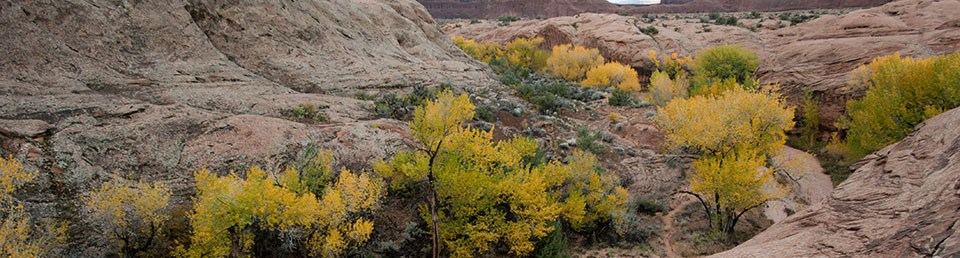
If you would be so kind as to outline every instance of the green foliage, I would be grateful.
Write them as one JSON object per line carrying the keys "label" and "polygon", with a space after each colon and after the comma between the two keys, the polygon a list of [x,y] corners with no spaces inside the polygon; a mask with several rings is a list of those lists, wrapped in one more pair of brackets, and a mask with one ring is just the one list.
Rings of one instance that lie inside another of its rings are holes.
{"label": "green foliage", "polygon": [[393,93],[382,95],[374,101],[374,108],[377,115],[384,118],[391,118],[399,120],[409,120],[415,107],[435,97],[437,92],[449,89],[450,85],[446,84],[442,84],[437,88],[429,88],[419,85],[415,86],[410,94],[404,96],[400,96]]}
{"label": "green foliage", "polygon": [[702,87],[716,83],[723,80],[733,78],[737,83],[744,84],[748,84],[759,64],[756,53],[735,45],[723,45],[702,50],[693,61],[691,65],[694,75],[693,83],[695,87]]}
{"label": "green foliage", "polygon": [[759,19],[761,18],[761,14],[759,12],[753,11],[746,17],[749,19]]}
{"label": "green foliage", "polygon": [[244,178],[232,173],[226,176],[218,176],[205,169],[195,172],[197,191],[193,212],[190,217],[193,234],[188,248],[180,246],[175,254],[180,256],[195,257],[253,256],[258,257],[299,256],[316,256],[331,257],[338,256],[353,246],[366,242],[373,230],[373,223],[362,217],[378,208],[382,195],[383,181],[361,174],[355,174],[344,169],[334,181],[324,183],[321,196],[305,190],[311,184],[303,179],[303,174],[292,167],[277,177],[255,167],[248,170]]}
{"label": "green foliage", "polygon": [[145,252],[155,244],[161,229],[169,218],[165,210],[168,205],[171,194],[170,190],[158,183],[153,184],[137,183],[132,186],[125,185],[112,181],[104,184],[98,189],[91,192],[89,197],[84,198],[85,209],[90,213],[89,219],[93,222],[100,236],[104,236],[112,244],[117,248],[118,254],[124,257],[135,257]]}
{"label": "green foliage", "polygon": [[[297,119],[310,121],[311,120],[315,121],[324,122],[329,119],[321,112],[318,109],[315,105],[311,104],[304,103],[290,110],[290,114]],[[326,108],[325,106],[321,108]]]}
{"label": "green foliage", "polygon": [[590,153],[597,154],[603,153],[605,149],[602,143],[603,132],[597,131],[592,131],[586,128],[581,128],[577,134],[577,148],[586,151]]}
{"label": "green foliage", "polygon": [[497,18],[497,20],[500,24],[500,26],[503,26],[508,25],[512,22],[519,21],[520,19],[519,17],[511,16],[501,16]]}
{"label": "green foliage", "polygon": [[608,100],[608,104],[612,106],[632,106],[636,103],[635,99],[631,95],[631,94],[625,91],[618,89],[614,89],[611,91],[611,95]]}
{"label": "green foliage", "polygon": [[794,25],[818,18],[819,18],[819,14],[801,14],[789,12],[779,14],[778,19],[785,21],[790,21],[790,25]]}
{"label": "green foliage", "polygon": [[657,35],[659,32],[657,28],[653,26],[649,26],[645,28],[640,28],[640,32],[651,37]]}
{"label": "green foliage", "polygon": [[816,148],[818,135],[820,134],[820,116],[819,101],[814,96],[812,90],[805,90],[803,98],[802,107],[803,114],[801,119],[800,136],[801,140],[798,147],[805,150],[812,151]]}
{"label": "green foliage", "polygon": [[852,73],[850,85],[855,88],[866,88],[866,94],[862,99],[847,101],[847,116],[838,122],[839,127],[846,129],[847,159],[857,160],[866,155],[902,139],[913,130],[916,125],[923,121],[960,105],[960,53],[921,59],[901,57],[899,53],[874,59],[870,64],[857,69]]}
{"label": "green foliage", "polygon": [[714,19],[716,24],[720,25],[735,26],[738,24],[738,18],[733,16],[725,16]]}
{"label": "green foliage", "polygon": [[474,115],[474,108],[466,95],[456,96],[449,92],[442,92],[437,99],[417,108],[413,121],[409,125],[412,136],[420,142],[419,150],[400,151],[391,161],[379,162],[374,165],[374,171],[390,180],[395,189],[408,187],[418,182],[426,181],[432,195],[421,209],[422,218],[438,233],[432,235],[447,248],[450,257],[469,257],[490,252],[497,246],[505,246],[512,255],[527,255],[534,251],[536,239],[544,237],[555,229],[549,224],[561,218],[580,228],[607,220],[625,207],[627,194],[616,177],[598,174],[595,158],[576,152],[569,165],[553,161],[534,167],[525,162],[536,156],[537,142],[528,138],[516,138],[494,142],[493,133],[464,126]]}
{"label": "green foliage", "polygon": [[570,257],[567,251],[567,239],[562,229],[562,222],[558,221],[551,223],[553,231],[539,241],[537,245],[534,257],[541,258],[561,258]]}
{"label": "green foliage", "polygon": [[539,74],[532,74],[521,81],[521,83],[514,85],[515,95],[533,104],[541,114],[556,114],[561,112],[565,108],[572,106],[570,99],[587,100],[592,92],[582,90],[580,86],[574,83],[552,77],[548,75]]}

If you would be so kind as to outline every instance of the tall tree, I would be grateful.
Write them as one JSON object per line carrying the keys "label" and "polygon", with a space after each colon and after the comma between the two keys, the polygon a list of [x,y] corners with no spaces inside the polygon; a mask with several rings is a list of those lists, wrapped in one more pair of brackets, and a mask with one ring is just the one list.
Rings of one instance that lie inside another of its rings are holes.
{"label": "tall tree", "polygon": [[783,148],[786,138],[785,131],[793,128],[793,109],[785,106],[780,96],[770,91],[758,92],[735,87],[717,96],[696,96],[689,99],[676,99],[658,110],[657,125],[665,132],[668,143],[671,147],[702,155],[693,165],[696,173],[690,178],[691,189],[687,193],[697,196],[704,208],[711,225],[730,235],[742,214],[778,196],[778,191],[766,191],[762,188],[772,176],[772,170],[767,167],[766,160],[768,156],[777,154]]}

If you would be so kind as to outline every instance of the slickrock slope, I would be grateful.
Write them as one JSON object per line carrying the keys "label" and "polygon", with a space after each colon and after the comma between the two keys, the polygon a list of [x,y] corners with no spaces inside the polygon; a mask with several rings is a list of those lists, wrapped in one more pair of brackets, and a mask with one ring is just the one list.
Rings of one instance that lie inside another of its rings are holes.
{"label": "slickrock slope", "polygon": [[767,257],[773,254],[782,257],[953,257],[960,255],[960,164],[960,113],[960,109],[954,109],[923,123],[918,130],[905,139],[867,157],[858,164],[862,165],[822,203],[793,215],[732,250],[715,255],[715,257]]}
{"label": "slickrock slope", "polygon": [[[85,192],[106,180],[139,180],[164,182],[175,190],[175,204],[183,204],[192,192],[192,172],[205,165],[221,173],[257,165],[276,170],[297,156],[307,143],[333,149],[339,165],[360,169],[406,143],[404,124],[395,120],[375,119],[368,107],[374,103],[352,98],[356,92],[406,91],[405,85],[436,85],[447,82],[480,98],[500,100],[501,86],[483,65],[468,58],[447,39],[420,4],[411,0],[253,1],[135,1],[75,0],[67,1],[0,1],[0,116],[0,156],[11,154],[42,173],[34,194],[25,197],[29,211],[37,217],[57,217],[73,222],[70,253],[86,257],[103,257],[102,241],[91,236],[78,207]],[[330,121],[302,121],[291,117],[287,112],[301,104],[315,104]]]}
{"label": "slickrock slope", "polygon": [[[795,104],[806,88],[812,88],[822,100],[821,125],[829,129],[844,111],[846,100],[863,93],[848,91],[845,87],[849,72],[877,56],[898,53],[910,56],[927,56],[954,52],[960,50],[960,11],[960,0],[902,0],[878,7],[853,11],[842,15],[825,15],[818,19],[797,25],[775,30],[763,29],[757,32],[734,26],[706,25],[694,19],[660,19],[648,24],[643,19],[609,14],[582,14],[578,16],[514,22],[505,27],[489,22],[470,24],[465,22],[449,24],[443,28],[450,34],[485,41],[505,42],[517,37],[545,36],[548,46],[566,43],[574,43],[599,48],[604,55],[618,61],[649,70],[651,65],[647,56],[648,50],[693,54],[706,47],[725,44],[737,44],[757,51],[763,62],[756,74],[764,82],[779,82],[787,95]],[[640,29],[652,26],[660,32],[653,36],[644,35]]]}
{"label": "slickrock slope", "polygon": [[768,44],[769,55],[765,55],[763,64],[757,74],[761,80],[769,82],[780,82],[788,96],[801,96],[803,88],[811,88],[823,98],[821,110],[822,125],[830,127],[842,113],[847,99],[858,96],[864,93],[848,91],[845,87],[850,71],[878,56],[899,52],[903,55],[921,57],[954,52],[960,50],[960,11],[960,0],[902,0],[879,7],[855,11],[841,16],[828,16],[795,26],[779,30],[764,32],[761,36]]}

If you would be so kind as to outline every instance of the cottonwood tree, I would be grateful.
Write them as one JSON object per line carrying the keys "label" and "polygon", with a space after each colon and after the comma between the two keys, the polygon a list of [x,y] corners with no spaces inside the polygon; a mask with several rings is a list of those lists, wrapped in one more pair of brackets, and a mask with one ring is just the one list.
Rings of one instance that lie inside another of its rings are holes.
{"label": "cottonwood tree", "polygon": [[636,70],[626,65],[621,64],[617,62],[612,62],[590,69],[587,73],[586,78],[580,83],[584,86],[593,87],[609,87],[613,89],[618,89],[626,92],[635,93],[640,91],[641,87]]}
{"label": "cottonwood tree", "polygon": [[582,46],[566,44],[553,47],[550,57],[546,61],[546,71],[550,74],[556,77],[571,81],[579,82],[585,79],[588,71],[603,64],[605,59],[601,55],[598,49],[586,48]]}
{"label": "cottonwood tree", "polygon": [[[265,171],[256,167],[249,169],[244,177],[234,174],[218,176],[205,169],[195,172],[198,192],[193,213],[190,217],[193,233],[189,248],[180,247],[178,253],[190,257],[253,256],[257,257],[308,256],[337,257],[351,247],[366,242],[373,230],[373,223],[361,215],[371,213],[379,207],[382,196],[383,181],[364,174],[357,174],[344,169],[338,175],[326,174],[331,173],[330,164],[320,164],[323,168],[308,173],[294,168],[289,168],[278,176],[270,175]],[[315,161],[333,161],[330,152],[321,151]],[[311,181],[329,179],[321,183]]]}
{"label": "cottonwood tree", "polygon": [[137,255],[146,251],[155,243],[165,222],[169,219],[169,215],[163,211],[168,205],[171,194],[170,190],[158,183],[150,184],[140,182],[130,186],[122,184],[116,181],[110,181],[102,185],[99,189],[92,191],[88,197],[84,198],[85,209],[90,213],[89,219],[95,227],[97,231],[116,247],[120,255],[124,257],[137,257]]}
{"label": "cottonwood tree", "polygon": [[685,192],[697,197],[705,210],[711,226],[731,235],[737,222],[743,214],[773,198],[777,198],[783,192],[779,190],[764,191],[764,185],[771,181],[773,171],[766,164],[767,157],[779,153],[786,140],[785,131],[793,128],[793,109],[786,107],[779,95],[769,91],[758,92],[734,88],[718,96],[696,96],[689,99],[675,99],[664,107],[658,109],[657,126],[666,133],[666,138],[669,146],[702,155],[693,165],[695,173],[690,180],[690,191]]}
{"label": "cottonwood tree", "polygon": [[375,164],[373,170],[390,180],[394,189],[404,189],[420,184],[428,190],[426,206],[421,206],[421,215],[431,229],[434,257],[441,257],[442,245],[447,248],[451,257],[471,257],[490,252],[497,245],[504,244],[512,255],[526,255],[534,250],[536,240],[553,231],[552,222],[561,219],[579,228],[604,220],[624,210],[628,197],[626,190],[619,186],[619,180],[615,176],[600,174],[593,156],[577,152],[568,165],[555,161],[535,166],[526,161],[535,155],[538,143],[532,139],[520,137],[493,142],[493,133],[465,126],[474,116],[474,107],[466,95],[456,96],[448,90],[439,94],[437,99],[418,108],[409,126],[411,134],[419,143],[418,149],[400,151],[393,159]]}

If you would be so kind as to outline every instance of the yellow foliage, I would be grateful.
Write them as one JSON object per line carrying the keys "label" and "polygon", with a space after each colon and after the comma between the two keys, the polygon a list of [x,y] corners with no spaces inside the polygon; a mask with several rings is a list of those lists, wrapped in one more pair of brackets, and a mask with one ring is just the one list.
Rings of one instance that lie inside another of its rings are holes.
{"label": "yellow foliage", "polygon": [[741,146],[755,146],[761,154],[770,154],[778,152],[785,142],[786,138],[785,131],[793,128],[793,109],[786,107],[778,93],[766,92],[756,92],[735,88],[717,96],[695,96],[688,99],[675,99],[666,106],[658,109],[657,124],[667,135],[667,142],[674,148],[691,148],[698,152],[713,155],[729,152]]}
{"label": "yellow foliage", "polygon": [[681,77],[685,77],[686,73],[685,66],[693,60],[691,56],[687,56],[683,57],[677,53],[672,53],[669,55],[664,55],[662,63],[659,59],[656,50],[649,50],[648,55],[650,59],[654,64],[656,70],[666,73],[671,78],[675,80]]}
{"label": "yellow foliage", "polygon": [[155,235],[170,217],[162,210],[167,207],[171,195],[170,191],[159,183],[152,184],[138,183],[133,186],[126,186],[114,181],[105,183],[98,189],[91,192],[89,197],[84,198],[85,208],[91,213],[90,218],[97,225],[101,235],[106,236],[112,243],[118,247],[120,254],[133,256],[138,251],[144,248],[148,243],[138,243],[136,239],[146,239],[151,235]]}
{"label": "yellow foliage", "polygon": [[612,123],[619,123],[623,117],[623,116],[616,112],[611,112],[608,116]]}
{"label": "yellow foliage", "polygon": [[897,54],[875,58],[870,64],[856,69],[851,75],[850,86],[855,89],[867,89],[863,99],[847,101],[847,116],[841,119],[837,126],[846,129],[846,142],[849,160],[857,160],[866,155],[902,139],[913,130],[915,126],[923,121],[960,105],[960,53],[919,59],[904,57]]}
{"label": "yellow foliage", "polygon": [[581,82],[582,85],[590,87],[610,87],[633,93],[640,91],[640,85],[637,73],[633,68],[616,62],[612,62],[590,69],[587,73],[586,79]]}
{"label": "yellow foliage", "polygon": [[794,126],[792,108],[787,108],[778,94],[771,92],[756,92],[734,88],[715,96],[695,96],[688,99],[675,99],[664,107],[658,109],[656,124],[665,133],[669,146],[704,155],[693,164],[696,173],[691,179],[691,191],[705,198],[708,216],[726,233],[732,233],[740,214],[778,195],[777,184],[772,184],[772,192],[765,192],[764,184],[770,181],[772,171],[766,167],[766,157],[778,154],[786,140],[785,132]]}
{"label": "yellow foliage", "polygon": [[25,185],[30,183],[37,177],[37,173],[24,170],[23,164],[12,157],[6,158],[0,157],[0,256],[17,258],[24,257],[42,257],[52,253],[57,247],[63,244],[66,239],[66,224],[45,222],[43,228],[35,228],[31,218],[22,205],[12,195]]}
{"label": "yellow foliage", "polygon": [[547,72],[554,76],[570,81],[582,81],[586,76],[587,72],[596,67],[604,64],[604,59],[600,54],[598,49],[588,49],[581,46],[568,45],[560,45],[553,48],[551,56],[547,60]]}
{"label": "yellow foliage", "polygon": [[538,37],[533,39],[523,38],[518,38],[508,43],[505,47],[505,54],[508,62],[512,64],[530,69],[534,71],[542,71],[546,65],[546,61],[550,54],[548,51],[542,50],[538,47],[544,42],[543,38]]}
{"label": "yellow foliage", "polygon": [[[198,192],[193,213],[190,217],[193,229],[192,244],[183,254],[190,257],[220,257],[240,254],[257,256],[266,250],[276,251],[276,246],[259,246],[252,239],[267,236],[275,230],[289,234],[299,234],[307,240],[306,250],[293,250],[318,256],[335,257],[351,246],[362,243],[369,239],[373,224],[358,216],[376,210],[382,197],[383,182],[363,174],[356,174],[346,170],[341,171],[334,182],[324,182],[325,187],[319,197],[310,192],[299,193],[284,184],[302,185],[287,177],[292,173],[300,173],[295,169],[289,169],[279,176],[285,180],[278,180],[256,167],[247,171],[245,179],[233,174],[220,177],[205,169],[195,172]],[[239,244],[234,244],[234,239],[240,240]]]}
{"label": "yellow foliage", "polygon": [[504,56],[503,51],[499,45],[495,43],[478,43],[474,40],[466,39],[462,37],[451,37],[452,41],[467,54],[472,57],[485,63],[489,63],[491,59],[500,58]]}
{"label": "yellow foliage", "polygon": [[[567,219],[575,219],[578,225],[585,225],[607,219],[616,211],[624,209],[627,197],[626,191],[618,189],[619,180],[612,176],[597,176],[595,157],[578,152],[568,166],[556,161],[532,168],[523,160],[535,155],[538,145],[535,140],[523,137],[493,142],[493,133],[464,126],[473,116],[473,106],[464,94],[457,98],[451,92],[442,92],[437,99],[416,110],[414,119],[409,126],[412,135],[421,142],[420,151],[402,151],[392,160],[375,164],[375,171],[392,181],[401,180],[405,186],[413,182],[427,180],[437,195],[437,208],[439,238],[452,257],[471,257],[490,251],[493,246],[505,244],[513,255],[523,256],[533,251],[535,240],[546,235],[554,229],[549,224],[562,216]],[[429,206],[421,205],[421,215],[431,228],[435,226]],[[434,178],[427,178],[431,170]]]}
{"label": "yellow foliage", "polygon": [[658,106],[663,106],[670,102],[673,98],[686,98],[689,88],[689,83],[685,77],[686,76],[681,76],[675,80],[671,80],[669,75],[666,72],[656,71],[651,75],[650,82],[650,90],[653,103]]}

